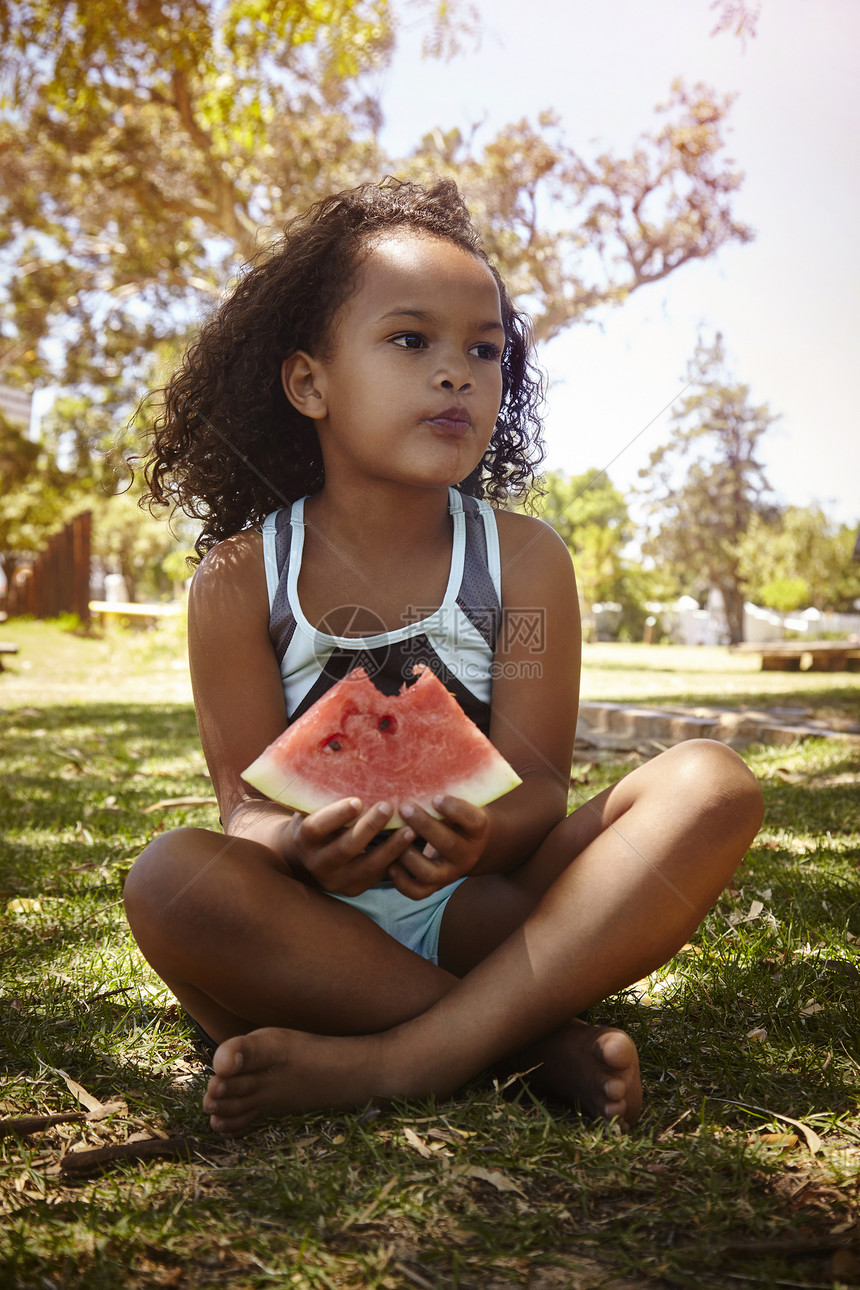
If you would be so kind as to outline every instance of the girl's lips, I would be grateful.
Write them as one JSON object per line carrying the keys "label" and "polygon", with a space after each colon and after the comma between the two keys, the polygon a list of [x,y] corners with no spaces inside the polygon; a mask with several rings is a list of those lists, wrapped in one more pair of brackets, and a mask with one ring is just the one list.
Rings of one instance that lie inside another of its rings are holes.
{"label": "girl's lips", "polygon": [[429,423],[446,434],[455,435],[465,435],[471,427],[471,418],[467,409],[460,407],[452,407],[426,419]]}

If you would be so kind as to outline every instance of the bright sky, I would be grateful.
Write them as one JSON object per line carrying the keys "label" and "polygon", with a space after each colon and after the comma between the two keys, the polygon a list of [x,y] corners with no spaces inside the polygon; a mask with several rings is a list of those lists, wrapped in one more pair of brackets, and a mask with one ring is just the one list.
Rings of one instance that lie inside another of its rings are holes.
{"label": "bright sky", "polygon": [[497,0],[481,9],[484,35],[480,49],[446,64],[421,61],[416,40],[407,35],[383,84],[384,144],[394,155],[405,153],[432,127],[469,129],[481,121],[483,141],[504,124],[552,107],[561,117],[568,141],[588,157],[597,142],[625,155],[638,135],[655,127],[654,106],[667,99],[673,78],[705,82],[721,93],[736,92],[727,151],[747,176],[734,204],[735,214],[757,231],[754,243],[725,248],[709,261],[687,265],[666,281],[643,289],[595,326],[577,326],[545,347],[541,357],[551,376],[546,464],[572,473],[608,466],[612,481],[626,493],[653,449],[668,438],[668,413],[631,441],[679,393],[698,332],[722,331],[733,377],[751,387],[751,399],[782,415],[763,440],[763,455],[771,483],[786,504],[821,503],[830,517],[852,524],[860,522],[860,435],[857,406],[860,269],[856,233],[860,212],[860,3],[856,0],[764,0],[756,39],[743,43],[731,35],[709,36],[716,21],[708,0]]}

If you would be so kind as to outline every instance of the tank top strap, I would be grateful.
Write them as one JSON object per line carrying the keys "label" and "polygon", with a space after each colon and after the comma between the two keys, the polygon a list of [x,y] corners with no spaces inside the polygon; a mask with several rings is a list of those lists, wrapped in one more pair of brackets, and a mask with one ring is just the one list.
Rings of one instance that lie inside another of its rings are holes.
{"label": "tank top strap", "polygon": [[487,566],[500,605],[501,603],[501,568],[500,551],[496,518],[493,508],[483,499],[475,499],[483,524],[486,544]]}
{"label": "tank top strap", "polygon": [[276,595],[280,572],[278,563],[277,540],[277,521],[281,511],[273,511],[266,516],[263,522],[262,529],[264,564],[270,611]]}
{"label": "tank top strap", "polygon": [[291,521],[295,502],[291,508],[283,508],[266,516],[262,529],[265,570],[270,611],[269,632],[279,662],[283,659],[296,627],[296,622],[290,604],[288,590],[288,577],[291,560],[292,534],[293,527]]}
{"label": "tank top strap", "polygon": [[501,618],[500,562],[495,517],[491,507],[481,499],[465,496],[461,500],[465,521],[465,545],[462,576],[456,602],[460,610],[480,634],[491,650],[495,650]]}

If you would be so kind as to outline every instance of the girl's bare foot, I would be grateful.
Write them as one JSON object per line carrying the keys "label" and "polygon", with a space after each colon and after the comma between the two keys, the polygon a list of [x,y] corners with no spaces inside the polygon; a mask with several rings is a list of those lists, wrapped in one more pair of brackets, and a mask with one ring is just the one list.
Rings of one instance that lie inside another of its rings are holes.
{"label": "girl's bare foot", "polygon": [[573,1105],[594,1118],[617,1119],[630,1128],[641,1118],[642,1092],[637,1049],[629,1035],[618,1029],[589,1025],[578,1018],[517,1056],[519,1068],[541,1063],[529,1077],[540,1089]]}
{"label": "girl's bare foot", "polygon": [[229,1135],[243,1133],[256,1118],[271,1115],[296,1113],[323,1108],[339,1109],[363,1105],[376,1095],[386,1095],[373,1075],[382,1065],[372,1060],[376,1045],[374,1036],[332,1037],[279,1028],[264,1028],[226,1040],[217,1048],[212,1062],[215,1073],[210,1079],[202,1102],[214,1131]]}
{"label": "girl's bare foot", "polygon": [[[336,1109],[360,1106],[376,1096],[407,1096],[419,1090],[387,1086],[392,1077],[391,1063],[381,1051],[382,1036],[330,1037],[277,1028],[265,1028],[229,1039],[218,1047],[213,1059],[213,1074],[202,1103],[214,1131],[230,1135],[244,1132],[255,1119],[268,1115],[289,1114],[327,1107]],[[631,1038],[620,1030],[591,1026],[576,1020],[518,1056],[519,1064],[541,1063],[533,1078],[539,1087],[597,1118],[617,1119],[632,1127],[640,1117],[642,1096],[637,1053]]]}

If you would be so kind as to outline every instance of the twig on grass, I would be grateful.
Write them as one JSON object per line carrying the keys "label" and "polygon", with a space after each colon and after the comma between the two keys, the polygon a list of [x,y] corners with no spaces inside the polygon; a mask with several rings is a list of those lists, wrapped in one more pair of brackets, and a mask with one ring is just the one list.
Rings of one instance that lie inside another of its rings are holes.
{"label": "twig on grass", "polygon": [[64,1176],[83,1177],[98,1173],[114,1164],[132,1160],[143,1160],[159,1157],[190,1159],[197,1146],[196,1140],[186,1135],[169,1138],[154,1138],[117,1144],[85,1151],[69,1152],[60,1161],[60,1171]]}

